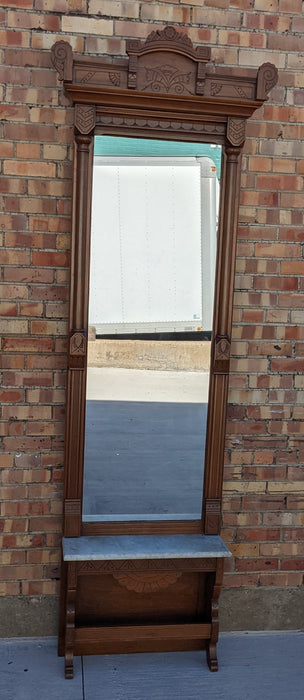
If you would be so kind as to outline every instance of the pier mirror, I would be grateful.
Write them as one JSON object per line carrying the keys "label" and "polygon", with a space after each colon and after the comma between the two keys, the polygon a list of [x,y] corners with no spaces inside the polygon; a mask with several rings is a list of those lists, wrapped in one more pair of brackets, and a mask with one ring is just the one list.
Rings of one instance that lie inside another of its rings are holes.
{"label": "pier mirror", "polygon": [[60,40],[52,48],[52,61],[75,108],[75,142],[66,426],[62,594],[59,651],[66,656],[66,674],[71,678],[73,653],[206,648],[210,668],[216,671],[217,603],[222,579],[223,557],[229,554],[219,538],[226,411],[231,336],[232,306],[241,156],[247,119],[262,105],[278,77],[273,65],[265,64],[257,71],[215,67],[209,47],[193,47],[189,38],[172,27],[150,33],[146,41],[127,40],[127,57],[113,60],[73,56],[69,43]]}

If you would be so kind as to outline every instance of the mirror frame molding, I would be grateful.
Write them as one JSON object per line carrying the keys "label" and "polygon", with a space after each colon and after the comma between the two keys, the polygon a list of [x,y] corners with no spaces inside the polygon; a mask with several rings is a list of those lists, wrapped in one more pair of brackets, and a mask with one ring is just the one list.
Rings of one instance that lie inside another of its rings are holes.
{"label": "mirror frame molding", "polygon": [[[172,27],[150,33],[145,42],[134,40],[127,41],[127,58],[113,60],[95,57],[73,57],[71,45],[64,41],[56,42],[52,48],[52,61],[75,108],[74,134],[74,161],[68,363],[64,481],[64,519],[63,534],[66,538],[87,535],[193,533],[220,534],[226,413],[229,371],[237,226],[238,216],[241,162],[241,153],[245,138],[246,121],[264,102],[277,81],[277,69],[270,63],[263,64],[258,70],[248,69],[214,68],[209,47],[194,47],[189,38]],[[223,153],[213,329],[211,349],[210,382],[206,444],[202,520],[184,521],[82,522],[82,508],[88,315],[91,205],[94,133],[107,135],[195,142],[220,143],[223,148]],[[171,65],[171,72],[163,71]]]}

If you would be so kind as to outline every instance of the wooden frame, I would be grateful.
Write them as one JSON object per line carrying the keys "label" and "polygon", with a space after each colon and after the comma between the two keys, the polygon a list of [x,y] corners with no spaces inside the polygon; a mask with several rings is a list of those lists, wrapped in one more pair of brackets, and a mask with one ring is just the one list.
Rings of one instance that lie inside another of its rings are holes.
{"label": "wooden frame", "polygon": [[[139,534],[191,534],[218,535],[220,531],[224,444],[230,349],[241,153],[245,138],[246,121],[267,98],[267,93],[277,82],[277,70],[272,64],[263,64],[258,70],[216,69],[211,61],[211,50],[206,46],[194,48],[189,38],[171,27],[150,34],[145,42],[134,40],[127,41],[128,58],[113,60],[73,56],[68,42],[60,41],[52,47],[52,60],[66,91],[75,105],[75,143],[69,335],[65,458],[64,511],[63,537]],[[90,218],[94,133],[173,140],[220,143],[223,147],[223,162],[212,347],[202,519],[190,521],[82,523],[82,503],[88,299],[89,282]],[[80,640],[78,631],[72,643],[69,635],[72,627],[71,601],[77,588],[77,574],[80,564],[68,563],[63,574],[63,608],[60,641],[61,652],[71,656],[73,648],[83,653],[85,646]],[[216,668],[215,647],[217,636],[216,606],[222,579],[222,561],[216,561],[212,569],[212,583],[207,583],[206,590],[211,590],[208,606],[213,609],[205,636],[208,641],[210,667]],[[115,633],[111,633],[112,645],[94,642],[89,648],[115,650]],[[197,633],[187,629],[188,639],[196,637]],[[67,661],[67,674],[71,674],[71,663]],[[85,639],[93,639],[89,631]]]}

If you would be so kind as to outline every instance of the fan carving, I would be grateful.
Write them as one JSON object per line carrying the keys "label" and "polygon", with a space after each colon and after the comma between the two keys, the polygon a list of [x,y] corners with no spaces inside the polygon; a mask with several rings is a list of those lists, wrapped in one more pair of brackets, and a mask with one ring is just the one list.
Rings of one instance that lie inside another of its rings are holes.
{"label": "fan carving", "polygon": [[181,573],[166,573],[162,574],[158,573],[149,573],[140,578],[135,574],[131,574],[123,573],[113,574],[113,576],[118,583],[129,590],[139,593],[146,593],[155,592],[159,590],[164,589],[176,582],[182,574]]}

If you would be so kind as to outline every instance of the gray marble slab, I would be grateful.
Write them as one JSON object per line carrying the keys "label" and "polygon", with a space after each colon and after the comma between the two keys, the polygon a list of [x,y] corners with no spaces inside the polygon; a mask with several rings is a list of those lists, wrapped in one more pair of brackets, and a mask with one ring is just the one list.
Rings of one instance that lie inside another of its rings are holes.
{"label": "gray marble slab", "polygon": [[231,553],[219,536],[215,535],[185,534],[181,535],[174,535],[92,536],[73,538],[63,538],[63,556],[65,561],[110,560],[180,558],[209,558],[230,557]]}

